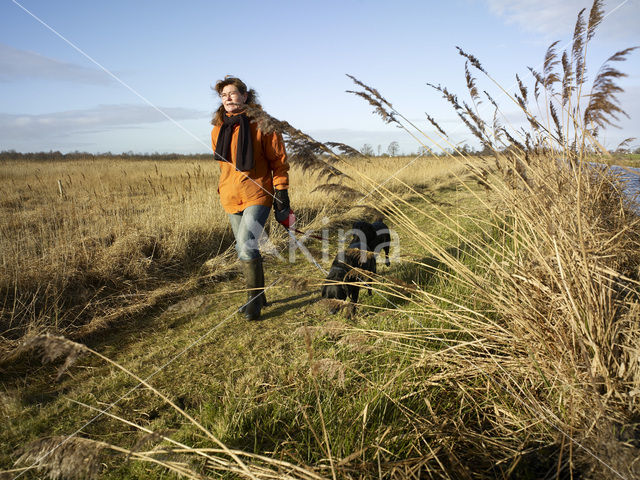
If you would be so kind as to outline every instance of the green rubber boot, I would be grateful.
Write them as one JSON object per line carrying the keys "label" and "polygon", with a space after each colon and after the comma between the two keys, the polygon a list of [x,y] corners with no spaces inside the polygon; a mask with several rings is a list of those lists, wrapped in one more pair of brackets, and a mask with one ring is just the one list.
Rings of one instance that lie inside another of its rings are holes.
{"label": "green rubber boot", "polygon": [[[259,276],[258,281],[258,285],[264,287],[264,270],[261,264],[258,273]],[[263,289],[261,294],[262,300],[262,308],[269,306],[266,296]],[[245,303],[237,310],[241,313],[246,313],[247,304]],[[247,277],[247,264],[246,266],[247,261],[242,261],[243,265],[243,269],[246,280]],[[246,288],[251,288],[250,286]]]}
{"label": "green rubber boot", "polygon": [[261,293],[262,305],[263,308],[269,305],[267,301],[266,296],[264,290],[265,281],[264,280],[264,270],[262,262],[262,260],[260,257],[260,265],[258,273],[259,275],[259,285],[262,289]]}
{"label": "green rubber boot", "polygon": [[264,278],[263,267],[261,257],[247,261],[242,261],[246,284],[248,290],[247,295],[247,302],[244,309],[240,309],[244,312],[246,320],[255,320],[259,319],[262,307],[264,306]]}

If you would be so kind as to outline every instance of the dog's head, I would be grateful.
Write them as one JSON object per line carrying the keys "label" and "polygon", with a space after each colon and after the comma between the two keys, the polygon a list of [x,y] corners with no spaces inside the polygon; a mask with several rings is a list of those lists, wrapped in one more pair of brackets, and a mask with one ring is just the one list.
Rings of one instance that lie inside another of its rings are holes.
{"label": "dog's head", "polygon": [[327,299],[346,300],[348,292],[345,284],[343,283],[348,271],[348,266],[344,264],[336,259],[333,263],[326,279],[328,281],[322,287],[321,293],[323,298]]}

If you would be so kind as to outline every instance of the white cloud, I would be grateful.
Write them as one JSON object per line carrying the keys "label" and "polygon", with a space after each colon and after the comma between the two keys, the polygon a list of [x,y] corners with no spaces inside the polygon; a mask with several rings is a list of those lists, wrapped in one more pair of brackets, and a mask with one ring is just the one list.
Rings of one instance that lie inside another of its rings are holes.
{"label": "white cloud", "polygon": [[59,81],[65,81],[97,85],[105,85],[114,83],[113,79],[103,71],[57,60],[29,51],[22,50],[0,43],[0,82],[20,81],[26,79],[39,79]]}
{"label": "white cloud", "polygon": [[[578,12],[582,9],[586,8],[584,16],[587,20],[592,3],[588,0],[565,0],[561,2],[554,0],[486,0],[490,10],[494,14],[502,18],[509,24],[514,24],[526,31],[535,33],[554,38],[563,37],[568,39],[572,36]],[[614,0],[606,3],[604,7],[606,17],[597,30],[597,35],[603,38],[638,40],[638,28],[637,24],[640,17],[640,0]]]}
{"label": "white cloud", "polygon": [[[166,117],[150,106],[142,105],[128,105],[101,105],[90,109],[66,111],[34,115],[21,115],[0,113],[0,142],[5,145],[21,139],[44,140],[61,136],[70,137],[77,133],[98,132],[124,127],[130,128],[143,124],[155,123],[167,121]],[[159,108],[174,120],[204,119],[208,116],[209,112],[186,108]]]}

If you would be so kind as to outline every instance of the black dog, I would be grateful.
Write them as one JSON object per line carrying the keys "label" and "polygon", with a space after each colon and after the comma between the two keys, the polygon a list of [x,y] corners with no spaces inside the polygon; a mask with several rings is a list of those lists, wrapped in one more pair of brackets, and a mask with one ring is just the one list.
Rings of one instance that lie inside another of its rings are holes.
{"label": "black dog", "polygon": [[[344,300],[348,298],[354,303],[358,301],[360,286],[350,282],[366,282],[368,279],[366,275],[353,269],[357,269],[376,273],[376,256],[383,248],[386,256],[386,265],[389,266],[389,253],[390,237],[388,228],[380,219],[372,224],[364,221],[358,221],[354,223],[351,231],[353,235],[349,245],[346,250],[337,256],[334,260],[326,280],[332,281],[323,285],[322,290],[322,298]],[[340,308],[334,305],[329,312],[334,313]],[[367,292],[371,295],[370,287]]]}
{"label": "black dog", "polygon": [[[376,240],[376,232],[373,226],[367,222],[355,222],[351,231],[353,235],[349,245],[345,251],[340,253],[334,260],[326,280],[331,281],[322,286],[322,298],[345,300],[349,298],[353,303],[357,303],[359,295],[360,286],[350,282],[365,282],[369,279],[356,269],[376,273],[376,263],[375,254],[369,253]],[[330,312],[335,313],[340,307],[332,307]],[[371,289],[368,290],[371,295]]]}
{"label": "black dog", "polygon": [[378,255],[382,249],[385,253],[385,265],[390,267],[389,253],[389,249],[391,241],[390,231],[386,224],[384,224],[380,218],[371,224],[374,229],[376,233],[376,237],[374,241],[374,248],[371,250]]}
{"label": "black dog", "polygon": [[[377,265],[375,253],[371,255],[365,252],[374,252],[377,240],[377,233],[374,226],[370,223],[363,221],[358,221],[353,224],[351,231],[354,234],[346,252],[350,252],[352,259],[350,264],[355,267],[376,273],[376,265]],[[369,295],[371,295],[371,289],[368,288]],[[360,281],[366,281],[366,279],[360,279]]]}
{"label": "black dog", "polygon": [[[348,298],[354,303],[357,303],[359,295],[360,286],[352,282],[366,282],[368,279],[366,275],[353,269],[365,270],[374,273],[376,272],[376,261],[374,255],[356,245],[352,244],[346,251],[336,257],[333,262],[326,280],[331,281],[323,285],[322,290],[322,298],[344,300]],[[333,307],[330,313],[335,313],[339,307]],[[372,294],[370,288],[368,293]]]}
{"label": "black dog", "polygon": [[389,249],[391,241],[390,230],[381,218],[371,223],[362,221],[358,221],[354,223],[352,228],[353,236],[350,246],[357,243],[360,247],[372,252],[377,256],[383,249],[385,253],[385,265],[390,267],[389,253]]}
{"label": "black dog", "polygon": [[[340,300],[350,299],[354,303],[358,303],[358,297],[360,293],[360,286],[349,282],[366,282],[368,279],[366,275],[353,269],[365,270],[376,274],[376,259],[374,251],[378,241],[378,234],[375,227],[371,223],[360,221],[354,223],[351,231],[353,235],[347,249],[336,257],[332,264],[326,279],[332,282],[322,285],[322,298],[328,298]],[[332,306],[330,313],[336,313],[340,307]],[[369,288],[369,296],[372,290]]]}

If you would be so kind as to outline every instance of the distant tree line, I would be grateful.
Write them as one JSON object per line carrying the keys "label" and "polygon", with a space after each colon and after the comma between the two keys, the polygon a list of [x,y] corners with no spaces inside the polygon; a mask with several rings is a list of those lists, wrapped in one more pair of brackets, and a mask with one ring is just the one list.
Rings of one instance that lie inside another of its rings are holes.
{"label": "distant tree line", "polygon": [[[24,153],[13,150],[0,151],[0,161],[12,160],[17,161],[65,161],[115,159],[164,161],[193,160],[209,160],[213,157],[211,153],[182,154],[174,153],[136,153],[132,152],[116,153],[109,152],[97,153],[81,152],[77,151],[66,153],[58,151]],[[393,141],[385,148],[379,144],[375,150],[371,144],[365,143],[360,150],[361,155],[368,157],[394,157],[399,155],[408,156],[416,156],[420,155],[433,156],[490,155],[494,153],[486,148],[478,149],[465,143],[455,149],[449,148],[445,151],[435,152],[430,152],[424,147],[420,147],[417,152],[404,153],[399,151],[399,145],[397,141]],[[630,147],[618,148],[614,153],[629,154],[640,154],[640,147]]]}
{"label": "distant tree line", "polygon": [[211,153],[190,154],[166,153],[136,153],[132,152],[118,153],[107,152],[103,153],[92,153],[75,151],[68,153],[61,153],[60,151],[38,152],[32,152],[24,153],[13,150],[0,151],[0,161],[14,160],[19,161],[65,161],[113,159],[143,160],[162,161],[191,160],[209,160],[213,157]]}
{"label": "distant tree line", "polygon": [[377,152],[371,144],[365,143],[360,150],[363,156],[371,157],[380,156],[387,156],[391,157],[398,156],[400,148],[398,141],[392,141],[383,152],[383,148],[381,144],[377,146]]}
{"label": "distant tree line", "polygon": [[[431,152],[425,147],[420,147],[417,152],[399,153],[399,145],[397,141],[392,141],[385,150],[382,145],[377,145],[377,150],[370,144],[366,143],[361,147],[360,152],[363,156],[370,157],[394,157],[399,155],[406,156],[420,156],[418,155],[445,157],[446,156],[472,156],[476,155],[483,156],[491,156],[494,152],[486,146],[480,149],[475,148],[465,143],[458,145],[455,149],[449,148],[443,151]],[[618,147],[614,152],[620,154],[640,154],[640,147],[628,147],[625,145]]]}
{"label": "distant tree line", "polygon": [[486,148],[478,150],[466,143],[458,146],[456,150],[450,148],[445,151],[435,152],[431,152],[425,147],[420,147],[417,152],[401,153],[398,141],[392,141],[384,150],[382,145],[378,145],[376,151],[371,144],[365,143],[360,150],[362,155],[368,157],[394,157],[399,155],[404,156],[416,156],[420,155],[433,156],[458,156],[463,155],[467,156],[472,155],[488,155],[493,153]]}

